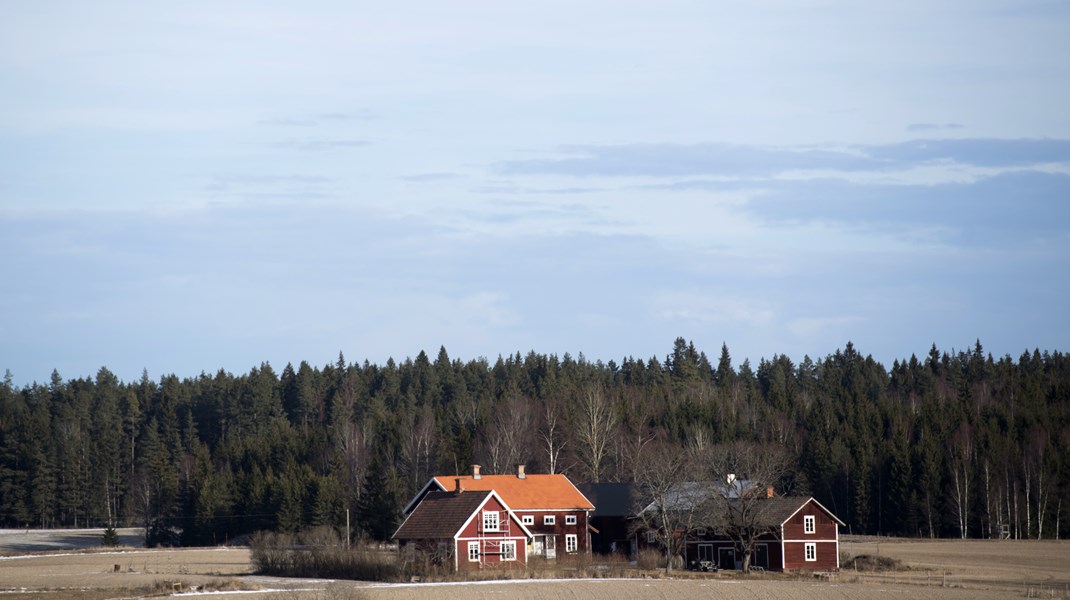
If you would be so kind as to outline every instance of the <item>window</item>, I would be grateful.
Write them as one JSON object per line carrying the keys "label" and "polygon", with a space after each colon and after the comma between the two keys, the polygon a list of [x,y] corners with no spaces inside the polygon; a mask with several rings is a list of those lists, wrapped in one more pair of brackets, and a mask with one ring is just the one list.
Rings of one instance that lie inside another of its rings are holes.
{"label": "window", "polygon": [[516,560],[516,541],[501,541],[501,561],[512,561]]}
{"label": "window", "polygon": [[805,558],[806,561],[816,561],[816,543],[806,543],[804,548]]}
{"label": "window", "polygon": [[566,515],[565,520],[565,524],[568,525],[575,525],[577,522],[577,517],[574,515]]}
{"label": "window", "polygon": [[565,546],[566,552],[571,553],[575,553],[578,548],[578,540],[577,535],[573,534],[566,534],[565,539]]}
{"label": "window", "polygon": [[816,529],[815,517],[811,515],[809,516],[804,516],[804,533],[809,534],[815,533]]}
{"label": "window", "polygon": [[555,525],[556,523],[556,517],[553,515],[547,515],[545,516],[544,517],[544,525]]}
{"label": "window", "polygon": [[534,525],[534,516],[532,515],[523,515],[522,518],[522,524],[526,526],[530,525]]}
{"label": "window", "polygon": [[488,532],[495,532],[499,531],[499,513],[496,511],[483,511],[483,531]]}
{"label": "window", "polygon": [[697,528],[695,534],[696,532],[696,535],[701,537],[707,535],[707,530],[704,528]]}
{"label": "window", "polygon": [[656,539],[656,535],[654,531],[647,531],[646,534],[646,541],[651,544],[655,543]]}
{"label": "window", "polygon": [[478,562],[480,559],[480,543],[477,541],[473,542],[468,542],[468,560],[472,562]]}

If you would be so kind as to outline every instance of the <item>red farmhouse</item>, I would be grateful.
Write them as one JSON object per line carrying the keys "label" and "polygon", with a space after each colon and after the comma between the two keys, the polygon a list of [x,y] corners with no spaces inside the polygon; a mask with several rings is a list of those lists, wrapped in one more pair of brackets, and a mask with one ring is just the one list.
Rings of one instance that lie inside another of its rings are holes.
{"label": "red farmhouse", "polygon": [[531,536],[518,517],[494,491],[466,490],[459,481],[453,492],[435,491],[427,493],[410,513],[394,535],[402,554],[410,553],[452,566],[454,571],[471,571],[489,567],[506,568],[521,568],[527,565],[527,542]]}
{"label": "red farmhouse", "polygon": [[591,548],[589,517],[595,506],[562,474],[526,474],[524,466],[518,466],[516,474],[500,475],[483,475],[479,465],[473,465],[471,476],[434,476],[404,509],[404,514],[409,514],[419,506],[422,499],[432,492],[452,489],[458,481],[467,490],[493,490],[516,513],[532,536],[530,550],[532,555],[547,558],[555,558],[560,554],[589,553]]}
{"label": "red farmhouse", "polygon": [[[760,499],[763,523],[759,524],[766,533],[760,536],[750,566],[779,571],[812,570],[837,570],[839,566],[839,549],[838,526],[845,524],[812,497],[773,497]],[[742,556],[732,541],[711,530],[700,529],[689,536],[685,550],[686,564],[691,565],[704,561],[712,561],[722,569],[741,569]]]}

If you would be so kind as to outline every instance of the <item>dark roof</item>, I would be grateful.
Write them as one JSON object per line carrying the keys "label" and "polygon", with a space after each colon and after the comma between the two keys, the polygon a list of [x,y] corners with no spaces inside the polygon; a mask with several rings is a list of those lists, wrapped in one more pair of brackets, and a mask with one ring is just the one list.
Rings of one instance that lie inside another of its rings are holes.
{"label": "dark roof", "polygon": [[444,539],[453,538],[462,528],[467,521],[483,504],[493,492],[489,491],[471,491],[459,494],[448,492],[434,491],[428,493],[394,534],[393,539]]}
{"label": "dark roof", "polygon": [[807,504],[812,502],[840,525],[844,524],[841,520],[810,496],[776,496],[772,498],[764,498],[759,501],[761,525],[772,527],[779,527]]}
{"label": "dark roof", "polygon": [[634,483],[581,483],[576,486],[593,504],[595,508],[592,517],[627,517],[633,515],[635,509],[634,504],[635,490]]}
{"label": "dark roof", "polygon": [[760,524],[773,527],[779,526],[789,519],[792,515],[803,507],[810,499],[809,497],[787,496],[776,496],[772,498],[765,498],[760,500],[762,523]]}

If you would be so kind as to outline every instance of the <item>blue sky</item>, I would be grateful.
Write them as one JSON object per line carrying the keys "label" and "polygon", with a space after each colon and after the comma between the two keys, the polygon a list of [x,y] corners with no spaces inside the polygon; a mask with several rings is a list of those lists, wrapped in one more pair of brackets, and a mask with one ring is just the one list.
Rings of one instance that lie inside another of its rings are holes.
{"label": "blue sky", "polygon": [[401,359],[441,347],[463,360],[532,350],[604,360],[666,355],[680,335],[715,357],[724,341],[735,359],[824,357],[850,341],[885,364],[930,349],[968,349],[978,337],[996,357],[1029,349],[1070,350],[1070,7],[1061,1],[896,2],[883,7],[851,2],[406,2],[60,2],[45,0],[4,6],[0,26],[0,365],[18,384],[91,375],[104,365],[124,379],[247,370],[266,360],[279,369],[287,363]]}

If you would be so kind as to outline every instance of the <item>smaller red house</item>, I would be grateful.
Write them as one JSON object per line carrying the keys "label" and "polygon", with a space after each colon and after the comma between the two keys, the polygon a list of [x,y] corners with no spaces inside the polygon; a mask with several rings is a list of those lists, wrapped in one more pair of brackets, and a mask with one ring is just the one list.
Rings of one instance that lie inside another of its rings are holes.
{"label": "smaller red house", "polygon": [[[760,499],[756,508],[761,513],[761,522],[755,524],[763,531],[754,549],[751,566],[778,571],[821,570],[839,570],[839,550],[838,527],[844,525],[842,521],[812,497],[774,496]],[[712,561],[721,569],[741,569],[742,554],[734,542],[711,528],[691,532],[685,546],[685,560],[688,565],[699,564],[703,561]]]}
{"label": "smaller red house", "polygon": [[398,542],[400,553],[411,553],[432,561],[451,565],[455,572],[478,570],[485,568],[524,568],[528,560],[527,543],[532,535],[519,518],[493,490],[480,490],[466,491],[459,480],[454,491],[431,491],[425,494],[408,515],[392,538]]}

